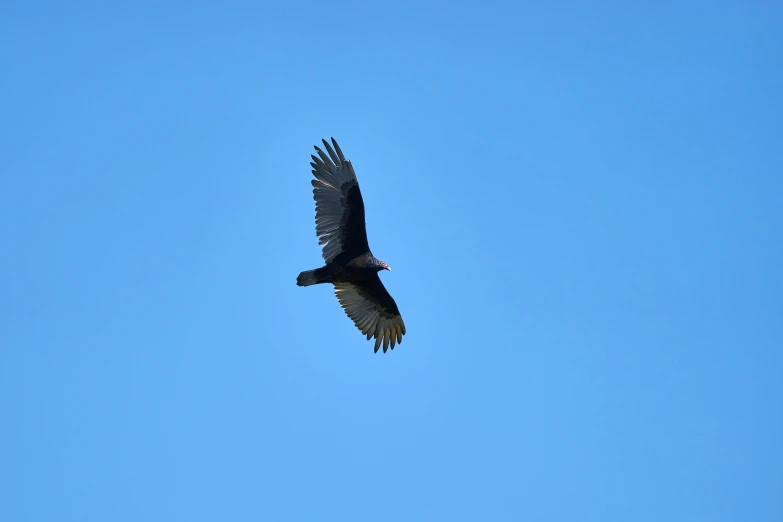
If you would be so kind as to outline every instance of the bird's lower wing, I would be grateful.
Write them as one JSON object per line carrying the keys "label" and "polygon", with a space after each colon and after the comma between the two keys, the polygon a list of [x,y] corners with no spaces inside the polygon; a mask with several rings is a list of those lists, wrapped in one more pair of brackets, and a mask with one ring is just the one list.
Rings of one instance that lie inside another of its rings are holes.
{"label": "bird's lower wing", "polygon": [[369,280],[360,283],[334,282],[335,294],[343,309],[359,330],[366,335],[368,340],[374,336],[376,340],[374,348],[375,353],[382,345],[385,353],[390,345],[393,350],[396,344],[402,342],[402,338],[406,331],[403,320],[394,301],[385,288],[377,275]]}

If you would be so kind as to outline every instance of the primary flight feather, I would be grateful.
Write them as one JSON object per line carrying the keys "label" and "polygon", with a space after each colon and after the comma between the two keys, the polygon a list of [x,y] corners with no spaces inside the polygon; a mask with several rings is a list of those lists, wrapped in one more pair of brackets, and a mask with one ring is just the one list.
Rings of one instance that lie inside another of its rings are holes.
{"label": "primary flight feather", "polygon": [[318,269],[301,272],[297,278],[297,285],[304,286],[326,283],[333,284],[336,297],[347,315],[368,339],[375,338],[375,353],[382,344],[384,352],[401,342],[406,331],[404,323],[394,300],[383,285],[378,275],[380,270],[391,270],[387,264],[374,257],[370,250],[366,234],[364,204],[352,163],[346,159],[336,141],[332,138],[333,148],[326,140],[322,140],[327,153],[315,145],[318,156],[312,155],[312,172],[316,179],[311,180],[316,209],[316,231],[326,265]]}

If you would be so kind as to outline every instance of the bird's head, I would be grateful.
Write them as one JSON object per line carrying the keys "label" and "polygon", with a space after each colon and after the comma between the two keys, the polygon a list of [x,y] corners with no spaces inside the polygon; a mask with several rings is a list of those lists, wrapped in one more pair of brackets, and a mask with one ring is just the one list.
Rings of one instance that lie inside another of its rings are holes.
{"label": "bird's head", "polygon": [[379,271],[383,270],[387,270],[391,271],[391,268],[384,262],[380,260],[376,259],[374,259],[373,266]]}

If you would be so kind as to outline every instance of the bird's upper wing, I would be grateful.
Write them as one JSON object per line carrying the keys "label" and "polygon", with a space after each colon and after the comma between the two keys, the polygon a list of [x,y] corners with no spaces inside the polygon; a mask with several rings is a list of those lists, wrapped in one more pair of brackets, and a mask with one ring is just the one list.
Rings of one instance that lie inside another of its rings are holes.
{"label": "bird's upper wing", "polygon": [[346,160],[336,141],[332,137],[333,149],[326,140],[322,140],[328,155],[316,146],[318,156],[312,155],[313,173],[316,179],[312,180],[314,199],[316,203],[316,232],[319,237],[319,244],[323,245],[323,256],[327,264],[344,251],[349,259],[369,251],[365,225],[364,204],[354,170],[350,162]]}
{"label": "bird's upper wing", "polygon": [[406,332],[405,325],[394,300],[385,288],[377,274],[373,274],[371,278],[358,282],[334,282],[335,293],[342,307],[348,316],[362,333],[366,335],[368,340],[372,337],[376,338],[374,349],[376,353],[382,342],[385,353],[390,343],[393,350],[396,343],[401,343],[403,336]]}

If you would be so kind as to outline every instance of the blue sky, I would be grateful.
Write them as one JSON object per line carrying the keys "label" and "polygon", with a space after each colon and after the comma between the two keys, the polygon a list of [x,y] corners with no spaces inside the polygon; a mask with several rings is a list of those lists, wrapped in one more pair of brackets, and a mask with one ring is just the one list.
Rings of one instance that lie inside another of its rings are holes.
{"label": "blue sky", "polygon": [[[296,520],[780,521],[783,517],[783,240],[783,36],[783,8],[767,2],[620,3],[275,3],[4,4],[0,9],[0,141],[3,150],[0,180],[0,519],[9,521]],[[371,249],[394,269],[381,277],[402,311],[409,334],[393,352],[376,354],[343,313],[329,287],[297,288],[295,275],[322,263],[314,229],[309,157],[313,145],[333,135],[355,165],[365,200]]]}

